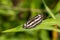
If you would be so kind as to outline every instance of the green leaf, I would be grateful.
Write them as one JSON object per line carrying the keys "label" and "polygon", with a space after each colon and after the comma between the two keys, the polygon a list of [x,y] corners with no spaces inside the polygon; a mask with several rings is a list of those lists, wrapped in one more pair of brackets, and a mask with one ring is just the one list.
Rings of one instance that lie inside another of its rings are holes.
{"label": "green leaf", "polygon": [[49,9],[44,0],[42,0],[43,3],[47,11],[53,19],[56,19],[54,15],[54,13],[51,13],[53,12]]}
{"label": "green leaf", "polygon": [[30,31],[42,29],[49,30],[53,30],[59,32],[60,32],[60,30],[59,29],[55,29],[52,25],[56,25],[56,24],[60,26],[60,21],[59,23],[60,19],[54,19],[50,18],[52,19],[47,19],[42,21],[42,23],[38,25],[34,28],[30,29],[25,29],[23,28],[23,24],[15,28],[3,31],[4,32],[12,32],[25,31]]}
{"label": "green leaf", "polygon": [[60,9],[60,1],[59,1],[53,10],[54,13],[58,12]]}
{"label": "green leaf", "polygon": [[48,31],[45,30],[41,30],[40,33],[39,37],[40,35],[41,37],[41,39],[44,40],[50,40],[49,36]]}

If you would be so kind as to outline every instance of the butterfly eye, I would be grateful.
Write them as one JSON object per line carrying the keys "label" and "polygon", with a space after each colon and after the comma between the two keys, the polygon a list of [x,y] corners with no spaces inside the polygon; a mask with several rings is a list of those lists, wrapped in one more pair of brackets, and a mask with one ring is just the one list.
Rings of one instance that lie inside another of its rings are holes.
{"label": "butterfly eye", "polygon": [[41,23],[43,19],[43,15],[41,14],[40,14],[36,16],[27,21],[23,26],[23,28],[29,28],[27,29],[31,28],[34,28],[37,24]]}

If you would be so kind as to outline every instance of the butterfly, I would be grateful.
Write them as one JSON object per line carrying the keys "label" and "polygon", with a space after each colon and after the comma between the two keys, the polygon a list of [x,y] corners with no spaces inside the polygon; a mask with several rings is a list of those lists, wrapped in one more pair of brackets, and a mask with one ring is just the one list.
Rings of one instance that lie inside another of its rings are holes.
{"label": "butterfly", "polygon": [[41,23],[43,19],[43,14],[39,14],[29,20],[25,23],[24,22],[23,28],[24,28],[28,29],[33,28],[37,25]]}

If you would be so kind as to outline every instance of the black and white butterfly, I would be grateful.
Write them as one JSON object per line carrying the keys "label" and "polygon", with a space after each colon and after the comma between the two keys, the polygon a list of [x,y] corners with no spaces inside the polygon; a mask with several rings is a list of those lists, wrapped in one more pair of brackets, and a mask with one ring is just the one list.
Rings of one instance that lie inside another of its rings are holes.
{"label": "black and white butterfly", "polygon": [[43,18],[43,14],[39,14],[37,15],[26,22],[23,26],[23,28],[27,28],[27,29],[35,27],[36,25],[42,22]]}

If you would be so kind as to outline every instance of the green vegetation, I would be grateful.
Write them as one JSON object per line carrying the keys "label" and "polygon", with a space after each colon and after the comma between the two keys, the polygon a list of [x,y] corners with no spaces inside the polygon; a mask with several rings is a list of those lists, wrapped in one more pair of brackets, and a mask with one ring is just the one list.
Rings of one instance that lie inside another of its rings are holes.
{"label": "green vegetation", "polygon": [[[60,0],[0,0],[0,40],[54,40],[53,37],[54,36],[53,34],[52,36],[53,32],[55,32],[59,33],[60,31],[59,27],[60,29]],[[45,16],[47,17],[41,22],[42,23],[33,28],[29,29],[25,29],[23,28],[23,24],[26,23],[27,20],[31,18],[32,18],[38,14],[42,14],[41,13]],[[54,39],[59,40],[60,40],[58,36],[58,39],[57,37]],[[55,34],[58,35],[60,34]],[[56,29],[55,27],[56,25]],[[51,30],[51,34],[50,33]],[[51,35],[51,37],[49,36]]]}

